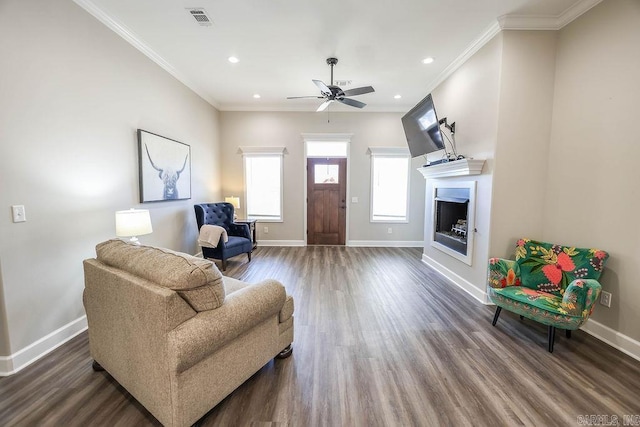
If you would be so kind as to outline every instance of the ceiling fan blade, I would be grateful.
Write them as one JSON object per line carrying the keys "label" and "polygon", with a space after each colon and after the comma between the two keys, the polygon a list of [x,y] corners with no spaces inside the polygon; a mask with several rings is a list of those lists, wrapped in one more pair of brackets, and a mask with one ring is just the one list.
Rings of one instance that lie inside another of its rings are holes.
{"label": "ceiling fan blade", "polygon": [[350,106],[359,108],[363,108],[366,104],[362,102],[348,98],[344,98],[342,99],[337,99],[337,101]]}
{"label": "ceiling fan blade", "polygon": [[329,104],[334,101],[331,100],[327,100],[327,101],[320,105],[316,111],[316,112],[320,112],[325,110],[329,105]]}
{"label": "ceiling fan blade", "polygon": [[331,89],[323,82],[319,80],[312,80],[315,85],[320,89],[323,94],[331,94]]}
{"label": "ceiling fan blade", "polygon": [[371,86],[364,86],[366,87],[362,87],[345,90],[343,91],[345,96],[352,96],[364,94],[373,92],[375,91],[373,87]]}
{"label": "ceiling fan blade", "polygon": [[296,99],[309,98],[313,98],[324,99],[324,96],[320,96],[315,95],[311,96],[298,96],[288,97],[285,99]]}

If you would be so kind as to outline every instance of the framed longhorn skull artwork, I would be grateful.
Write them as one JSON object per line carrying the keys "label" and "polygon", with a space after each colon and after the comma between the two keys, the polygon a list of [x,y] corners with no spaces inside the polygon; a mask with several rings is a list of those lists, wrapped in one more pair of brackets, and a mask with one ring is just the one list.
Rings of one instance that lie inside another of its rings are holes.
{"label": "framed longhorn skull artwork", "polygon": [[174,200],[191,199],[191,158],[189,145],[139,129],[138,130],[139,173],[140,181],[140,203]]}

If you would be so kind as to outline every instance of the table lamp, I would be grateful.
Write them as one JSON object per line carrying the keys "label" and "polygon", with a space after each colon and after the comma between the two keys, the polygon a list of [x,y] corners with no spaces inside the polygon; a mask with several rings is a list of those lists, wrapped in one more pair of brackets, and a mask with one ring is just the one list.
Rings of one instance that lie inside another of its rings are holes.
{"label": "table lamp", "polygon": [[240,198],[235,196],[231,196],[229,197],[225,197],[225,202],[232,204],[234,207],[234,222],[237,218],[237,212],[240,208]]}
{"label": "table lamp", "polygon": [[131,237],[128,241],[129,243],[140,244],[137,236],[144,235],[152,233],[152,226],[149,211],[147,210],[133,209],[128,210],[118,211],[115,213],[116,229],[116,237]]}

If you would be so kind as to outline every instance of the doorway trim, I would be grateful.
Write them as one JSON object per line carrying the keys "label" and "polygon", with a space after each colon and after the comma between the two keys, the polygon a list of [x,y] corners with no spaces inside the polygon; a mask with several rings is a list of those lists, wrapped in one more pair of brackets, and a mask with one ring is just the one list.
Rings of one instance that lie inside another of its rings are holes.
{"label": "doorway trim", "polygon": [[[307,237],[307,200],[308,196],[307,187],[307,161],[308,157],[307,150],[307,146],[308,142],[315,142],[319,143],[326,142],[342,142],[346,143],[346,157],[347,161],[346,176],[346,198],[345,202],[346,206],[345,221],[345,247],[349,241],[350,209],[350,152],[352,133],[301,133],[304,145],[303,189],[303,202],[304,206],[303,215],[303,226],[304,246],[308,246]],[[340,156],[330,156],[331,159]]]}

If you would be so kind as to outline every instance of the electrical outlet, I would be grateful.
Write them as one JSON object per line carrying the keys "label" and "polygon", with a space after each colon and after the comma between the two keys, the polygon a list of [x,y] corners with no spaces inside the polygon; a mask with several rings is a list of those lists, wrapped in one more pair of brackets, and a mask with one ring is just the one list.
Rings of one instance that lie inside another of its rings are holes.
{"label": "electrical outlet", "polygon": [[13,222],[16,223],[21,222],[25,222],[26,220],[26,214],[24,205],[15,205],[11,206],[12,210]]}
{"label": "electrical outlet", "polygon": [[265,234],[268,234],[269,230],[269,229],[266,225],[263,230]]}
{"label": "electrical outlet", "polygon": [[353,196],[351,201],[353,202],[351,203],[357,203],[359,202],[359,198],[357,196]]}
{"label": "electrical outlet", "polygon": [[388,227],[388,231],[387,229],[388,234],[392,234],[392,228],[390,227]]}
{"label": "electrical outlet", "polygon": [[611,300],[612,294],[608,292],[604,291],[601,292],[600,304],[605,306],[607,307],[611,307]]}

